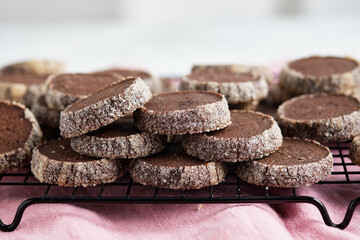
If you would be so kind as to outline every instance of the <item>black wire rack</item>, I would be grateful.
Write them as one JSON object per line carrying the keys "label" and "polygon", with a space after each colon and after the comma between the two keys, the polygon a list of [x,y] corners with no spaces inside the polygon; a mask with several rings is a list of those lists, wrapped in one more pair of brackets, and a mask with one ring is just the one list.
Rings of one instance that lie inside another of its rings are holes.
{"label": "black wire rack", "polygon": [[[38,204],[45,204],[68,203],[74,204],[85,203],[107,203],[140,204],[151,203],[155,204],[170,203],[197,203],[201,204],[212,203],[255,203],[276,204],[299,203],[306,203],[314,205],[319,210],[326,225],[336,227],[341,229],[345,229],[351,221],[353,214],[360,201],[360,196],[352,200],[348,206],[347,210],[342,222],[335,224],[331,219],[325,206],[320,200],[313,196],[309,196],[297,195],[297,188],[287,189],[278,189],[254,186],[240,180],[235,174],[230,172],[225,182],[213,187],[209,187],[201,190],[181,191],[168,190],[142,186],[140,184],[133,182],[129,175],[124,176],[116,182],[93,187],[84,188],[80,187],[67,188],[41,183],[36,180],[32,174],[29,166],[19,170],[0,175],[0,191],[7,186],[7,190],[17,191],[16,187],[27,188],[33,187],[40,193],[24,200],[18,207],[13,220],[10,224],[4,224],[0,219],[0,231],[12,231],[16,229],[20,223],[25,210],[31,205]],[[332,175],[317,184],[360,184],[360,168],[354,165],[348,158],[349,152],[349,143],[337,143],[328,145],[332,152],[335,160]]]}

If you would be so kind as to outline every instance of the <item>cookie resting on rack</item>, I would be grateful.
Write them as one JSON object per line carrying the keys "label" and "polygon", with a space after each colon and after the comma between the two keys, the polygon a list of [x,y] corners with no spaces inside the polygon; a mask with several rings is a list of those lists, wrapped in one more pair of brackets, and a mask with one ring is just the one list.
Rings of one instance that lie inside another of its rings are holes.
{"label": "cookie resting on rack", "polygon": [[46,144],[41,146],[34,151],[31,163],[31,170],[35,177],[41,182],[69,187],[81,186],[85,187],[92,186],[104,183],[114,182],[123,175],[127,167],[127,161],[104,159],[96,159],[80,155],[72,150],[69,139],[61,139],[59,140],[53,140]]}
{"label": "cookie resting on rack", "polygon": [[289,137],[297,137],[305,139],[312,139],[321,142],[339,142],[351,140],[356,136],[360,134],[360,103],[357,98],[341,94],[323,93],[314,94],[304,95],[290,99],[279,106],[277,113],[278,115],[278,123],[282,130],[283,135]]}
{"label": "cookie resting on rack", "polygon": [[11,170],[17,169],[22,167],[30,161],[33,148],[37,146],[41,143],[42,133],[33,113],[22,105],[17,103],[12,103],[5,101],[0,101],[0,174],[4,173]]}
{"label": "cookie resting on rack", "polygon": [[245,162],[239,164],[237,173],[239,178],[246,182],[261,186],[270,187],[276,187],[289,188],[303,186],[308,186],[322,180],[326,177],[331,174],[333,163],[333,158],[329,149],[314,141],[288,138],[284,138],[282,147],[276,152],[268,156],[258,160]]}
{"label": "cookie resting on rack", "polygon": [[130,173],[133,180],[144,185],[152,186],[160,188],[165,188],[178,190],[199,189],[209,186],[216,185],[224,181],[227,173],[227,164],[220,162],[206,162],[188,155],[181,149],[168,149],[164,152],[145,158],[141,158],[137,160],[131,160],[130,165]]}

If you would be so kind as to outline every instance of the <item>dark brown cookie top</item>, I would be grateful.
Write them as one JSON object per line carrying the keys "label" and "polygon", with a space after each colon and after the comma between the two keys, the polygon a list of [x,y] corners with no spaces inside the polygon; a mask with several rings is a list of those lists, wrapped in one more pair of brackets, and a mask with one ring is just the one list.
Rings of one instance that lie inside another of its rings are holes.
{"label": "dark brown cookie top", "polygon": [[50,159],[55,160],[67,162],[83,162],[92,161],[96,160],[96,159],[81,155],[75,152],[71,147],[70,143],[70,139],[61,139],[57,140],[52,140],[50,141],[46,144],[39,147],[39,152]]}
{"label": "dark brown cookie top", "polygon": [[103,74],[62,74],[53,78],[50,83],[50,88],[57,91],[78,96],[82,96],[91,94],[96,92],[103,88],[108,86],[115,82],[117,82],[119,79],[109,75]]}
{"label": "dark brown cookie top", "polygon": [[222,99],[222,95],[215,93],[211,92],[193,91],[181,91],[175,92],[163,93],[155,95],[151,99],[145,106],[146,110],[151,110],[157,112],[167,112],[179,110],[184,110],[193,109],[202,105],[211,104],[211,103],[220,102]]}
{"label": "dark brown cookie top", "polygon": [[210,72],[195,72],[191,74],[186,76],[188,79],[192,80],[208,82],[249,82],[258,81],[259,79],[254,77],[251,73],[240,73],[222,72],[218,73]]}
{"label": "dark brown cookie top", "polygon": [[174,149],[171,145],[166,148],[164,152],[149,157],[143,158],[141,158],[141,160],[149,164],[154,166],[171,167],[197,166],[200,165],[205,164],[205,162],[197,158],[191,156],[186,153],[185,151],[178,147],[174,147]]}
{"label": "dark brown cookie top", "polygon": [[0,154],[8,152],[24,147],[24,146],[30,135],[33,128],[32,124],[25,116],[24,109],[18,106],[5,102],[0,102]]}
{"label": "dark brown cookie top", "polygon": [[121,118],[113,123],[99,129],[95,131],[89,133],[86,135],[93,136],[103,138],[107,138],[122,137],[140,133],[140,132],[135,126],[132,117],[123,117],[125,118]]}
{"label": "dark brown cookie top", "polygon": [[314,94],[312,95],[305,95],[298,97],[292,99],[282,104],[284,117],[297,120],[313,120],[328,119],[337,117],[349,114],[355,111],[360,111],[360,104],[358,100],[353,97],[340,94]]}
{"label": "dark brown cookie top", "polygon": [[118,77],[122,76],[123,78],[128,77],[139,77],[143,79],[150,78],[152,77],[150,73],[143,71],[139,70],[121,69],[110,69],[102,71],[94,73],[97,74],[101,73],[110,74],[114,74],[118,75]]}
{"label": "dark brown cookie top", "polygon": [[289,63],[289,67],[294,70],[300,72],[306,76],[323,77],[329,76],[333,74],[340,74],[351,71],[360,65],[354,60],[348,58],[332,57],[321,57],[315,56],[317,57],[312,57],[300,59]]}
{"label": "dark brown cookie top", "polygon": [[17,83],[26,84],[24,85],[41,84],[45,84],[46,80],[48,77],[49,76],[45,75],[27,74],[3,74],[5,75],[0,75],[0,82]]}
{"label": "dark brown cookie top", "polygon": [[273,121],[270,116],[260,113],[249,111],[240,111],[232,110],[231,113],[231,118],[232,124],[224,129],[212,132],[206,133],[207,135],[216,137],[221,138],[247,138],[258,135],[272,127]]}
{"label": "dark brown cookie top", "polygon": [[120,96],[118,95],[122,93],[132,84],[133,84],[136,79],[137,78],[131,78],[116,83],[103,89],[99,89],[99,86],[97,87],[99,91],[95,92],[91,95],[88,97],[80,100],[69,106],[65,111],[65,112],[76,111],[90,105],[95,104],[107,98],[110,98],[114,96]]}
{"label": "dark brown cookie top", "polygon": [[331,153],[327,148],[323,146],[318,143],[308,140],[294,139],[288,138],[284,138],[282,146],[279,150],[266,157],[256,161],[263,164],[270,165],[287,165],[285,166],[294,165],[299,165],[308,163],[317,162],[327,157]]}

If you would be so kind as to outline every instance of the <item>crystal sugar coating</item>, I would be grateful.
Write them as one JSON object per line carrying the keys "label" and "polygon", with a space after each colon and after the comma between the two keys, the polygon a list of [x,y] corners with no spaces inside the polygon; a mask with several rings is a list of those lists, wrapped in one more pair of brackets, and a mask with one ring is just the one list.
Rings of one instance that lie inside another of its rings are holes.
{"label": "crystal sugar coating", "polygon": [[78,136],[93,131],[109,124],[131,113],[142,106],[149,101],[152,95],[148,85],[139,78],[127,78],[127,79],[116,83],[93,94],[88,97],[73,104],[60,113],[60,132],[62,136],[68,138]]}
{"label": "crystal sugar coating", "polygon": [[282,130],[283,136],[293,137],[297,137],[305,139],[313,139],[322,142],[339,142],[351,140],[356,136],[360,134],[360,103],[357,98],[341,94],[329,93],[320,93],[316,94],[304,95],[290,99],[279,106],[277,113],[278,113],[278,123]]}
{"label": "crystal sugar coating", "polygon": [[155,134],[172,135],[181,135],[189,133],[190,134],[212,131],[224,128],[231,124],[230,113],[226,99],[221,95],[213,92],[195,91],[180,91],[155,95],[144,107],[134,112],[134,116],[135,124],[140,130]]}
{"label": "crystal sugar coating", "polygon": [[270,116],[257,112],[241,110],[231,111],[231,116],[232,124],[224,129],[212,132],[200,134],[188,135],[185,136],[182,142],[182,146],[187,153],[206,161],[213,160],[213,161],[236,162],[247,161],[260,158],[268,155],[277,150],[282,145],[282,136],[281,131],[275,120]]}
{"label": "crystal sugar coating", "polygon": [[261,186],[290,188],[291,187],[308,186],[322,180],[326,177],[331,174],[333,162],[333,158],[330,151],[327,147],[321,145],[317,142],[308,140],[294,139],[284,138],[283,145],[278,151],[260,160],[244,162],[239,164],[237,173],[240,179],[253,184]]}

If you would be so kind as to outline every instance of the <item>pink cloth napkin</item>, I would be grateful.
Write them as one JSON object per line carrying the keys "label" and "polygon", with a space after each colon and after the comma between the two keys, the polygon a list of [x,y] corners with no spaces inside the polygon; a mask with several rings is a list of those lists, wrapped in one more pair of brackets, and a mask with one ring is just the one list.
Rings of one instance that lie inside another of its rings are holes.
{"label": "pink cloth napkin", "polygon": [[[360,215],[357,209],[350,224],[345,230],[329,227],[325,225],[318,210],[310,204],[286,204],[269,206],[265,204],[165,204],[161,205],[151,204],[142,205],[130,204],[84,204],[80,205],[66,204],[33,205],[27,209],[19,226],[15,231],[10,233],[0,232],[0,239],[143,239],[232,239],[236,238],[255,239],[359,239],[360,233]],[[326,206],[333,220],[337,222],[341,221],[350,200],[360,195],[360,184],[352,184],[350,185],[318,185],[310,187],[303,187],[298,190],[299,195],[317,196]],[[11,222],[17,207],[24,198],[42,194],[44,187],[41,192],[34,187],[26,188],[2,187],[0,195],[0,217],[6,223]]]}

